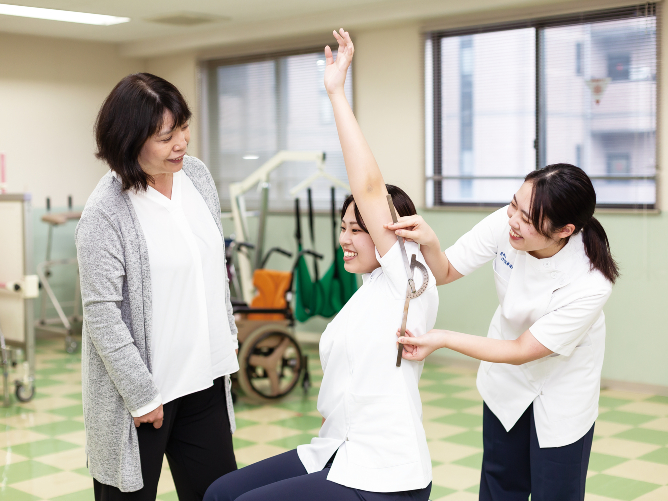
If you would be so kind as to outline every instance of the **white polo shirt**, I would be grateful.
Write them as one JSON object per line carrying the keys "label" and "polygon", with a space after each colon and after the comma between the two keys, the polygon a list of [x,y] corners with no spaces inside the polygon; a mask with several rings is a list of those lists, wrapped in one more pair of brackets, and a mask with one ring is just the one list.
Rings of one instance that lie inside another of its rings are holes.
{"label": "white polo shirt", "polygon": [[576,235],[552,258],[538,259],[525,252],[515,250],[510,243],[507,206],[487,217],[445,251],[452,266],[463,275],[467,275],[487,262],[492,260],[499,305],[490,324],[488,338],[514,340],[527,330],[542,344],[555,353],[547,357],[519,366],[482,362],[478,372],[477,386],[484,401],[505,427],[509,431],[532,402],[538,440],[541,448],[565,446],[575,442],[587,433],[598,416],[598,402],[605,341],[605,318],[602,310],[612,290],[612,284],[597,270],[590,270],[590,261],[585,253],[581,234]]}
{"label": "white polo shirt", "polygon": [[[382,258],[376,253],[381,267],[363,276],[363,285],[329,324],[320,341],[320,356],[324,374],[318,398],[318,410],[326,420],[318,435],[310,444],[297,447],[298,454],[308,474],[322,470],[334,452],[338,451],[327,478],[331,481],[350,487],[372,492],[395,492],[425,488],[432,480],[431,463],[422,421],[422,409],[418,388],[423,363],[403,360],[401,367],[396,367],[396,332],[401,324],[407,284],[407,279],[399,245],[395,244]],[[411,300],[407,325],[413,334],[422,335],[434,327],[438,307],[438,296],[433,275],[429,272],[429,286],[420,297]],[[413,254],[424,264],[417,244],[406,242],[408,258]],[[415,270],[416,287],[422,284],[421,272]]]}
{"label": "white polo shirt", "polygon": [[238,346],[237,336],[232,336],[226,308],[226,273],[224,261],[224,241],[204,200],[186,174],[182,170],[174,173],[171,200],[150,186],[143,192],[128,191],[129,197],[136,213],[147,245],[151,275],[152,307],[152,334],[151,338],[152,376],[161,394],[143,408],[130,410],[134,417],[141,416],[166,403],[212,386],[214,379],[237,371],[239,367],[235,351]]}

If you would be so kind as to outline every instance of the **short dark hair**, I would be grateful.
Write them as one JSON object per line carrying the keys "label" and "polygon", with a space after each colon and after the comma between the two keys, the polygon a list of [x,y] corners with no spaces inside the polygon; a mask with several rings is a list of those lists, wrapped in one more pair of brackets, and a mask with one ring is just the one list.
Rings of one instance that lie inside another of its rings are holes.
{"label": "short dark hair", "polygon": [[[387,192],[391,195],[394,206],[399,216],[406,216],[418,214],[413,203],[409,196],[400,188],[394,185],[386,184]],[[368,233],[362,217],[356,204],[354,205],[354,211],[357,224],[364,232]],[[344,201],[341,212],[341,219],[342,221],[350,204],[354,202],[354,198],[351,193]]]}
{"label": "short dark hair", "polygon": [[137,73],[125,77],[117,84],[103,103],[97,117],[95,125],[95,134],[97,146],[96,157],[107,162],[108,166],[121,178],[123,190],[133,189],[146,190],[151,177],[139,165],[138,158],[142,148],[146,141],[161,129],[165,110],[169,110],[175,119],[174,128],[182,126],[190,119],[192,114],[185,99],[175,86],[160,77],[147,73]]}

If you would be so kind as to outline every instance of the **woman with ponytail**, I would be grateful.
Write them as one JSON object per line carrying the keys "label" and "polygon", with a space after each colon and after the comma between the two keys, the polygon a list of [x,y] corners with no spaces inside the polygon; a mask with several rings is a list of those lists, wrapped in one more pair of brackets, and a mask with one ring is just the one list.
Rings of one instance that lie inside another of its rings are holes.
{"label": "woman with ponytail", "polygon": [[604,229],[594,216],[597,195],[585,171],[569,164],[555,164],[530,173],[509,204],[487,217],[442,253],[438,238],[420,216],[401,217],[397,224],[384,225],[399,235],[421,244],[421,251],[439,285],[452,283],[492,260],[499,305],[486,337],[435,329],[417,338],[409,332],[398,340],[404,345],[403,357],[408,360],[422,360],[436,349],[448,348],[482,361],[478,372],[477,387],[483,398],[483,438],[484,450],[479,499],[483,501],[511,501],[531,498],[537,501],[584,501],[587,470],[598,406],[605,337],[604,306],[619,275]]}

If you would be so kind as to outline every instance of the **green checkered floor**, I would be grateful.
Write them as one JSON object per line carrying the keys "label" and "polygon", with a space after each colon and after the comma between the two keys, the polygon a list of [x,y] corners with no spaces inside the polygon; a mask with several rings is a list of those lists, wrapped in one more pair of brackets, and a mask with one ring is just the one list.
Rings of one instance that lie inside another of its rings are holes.
{"label": "green checkered floor", "polygon": [[[80,356],[65,354],[62,341],[42,341],[38,343],[37,368],[37,395],[32,402],[0,409],[0,465],[1,469],[0,501],[88,501],[93,499],[92,480],[86,471],[80,385]],[[668,501],[668,397],[603,390],[587,484],[587,501]],[[431,500],[476,501],[482,453],[481,428],[481,400],[475,388],[475,373],[467,369],[427,365],[420,383],[426,429],[434,470]],[[306,398],[299,391],[274,406],[257,406],[241,398],[236,407],[238,429],[234,437],[236,456],[240,467],[293,448],[317,435],[321,420],[316,408],[317,391],[322,375],[316,351],[309,347],[308,351],[314,387]],[[159,501],[176,501],[177,497],[166,463],[159,487]]]}

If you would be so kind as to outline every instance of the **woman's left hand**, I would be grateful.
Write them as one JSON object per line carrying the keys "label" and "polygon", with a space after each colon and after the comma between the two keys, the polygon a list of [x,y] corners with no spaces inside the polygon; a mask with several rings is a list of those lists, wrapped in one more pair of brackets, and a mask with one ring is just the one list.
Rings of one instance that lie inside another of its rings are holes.
{"label": "woman's left hand", "polygon": [[349,33],[340,28],[339,33],[334,30],[333,34],[339,44],[336,60],[334,60],[331,48],[328,46],[325,47],[326,67],[325,68],[324,83],[326,90],[329,95],[338,94],[343,94],[344,90],[344,85],[349,65],[350,67],[354,52],[354,47]]}
{"label": "woman's left hand", "polygon": [[407,360],[417,361],[421,361],[441,346],[439,342],[440,334],[434,331],[431,331],[419,337],[416,337],[407,329],[405,334],[402,338],[400,330],[397,331],[398,343],[403,345],[402,357]]}

